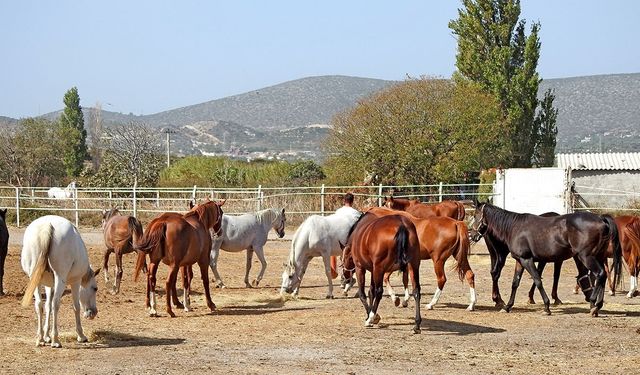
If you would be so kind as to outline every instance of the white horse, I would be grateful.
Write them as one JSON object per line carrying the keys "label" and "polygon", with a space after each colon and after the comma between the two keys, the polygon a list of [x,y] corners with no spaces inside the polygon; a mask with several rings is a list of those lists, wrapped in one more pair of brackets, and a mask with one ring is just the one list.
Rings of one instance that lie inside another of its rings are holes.
{"label": "white horse", "polygon": [[53,187],[49,189],[47,194],[49,198],[62,199],[66,199],[71,198],[74,196],[74,192],[76,188],[76,182],[72,181],[66,188],[62,189],[58,187]]}
{"label": "white horse", "polygon": [[[230,252],[239,252],[247,249],[246,262],[246,269],[244,281],[247,288],[257,286],[262,279],[267,265],[264,255],[263,247],[267,240],[267,234],[272,227],[280,238],[284,237],[286,220],[284,208],[271,208],[254,213],[237,216],[232,216],[224,214],[222,220],[222,235],[218,236],[212,235],[212,244],[210,266],[214,274],[218,287],[224,288],[225,286],[217,270],[217,262],[220,249]],[[261,269],[258,275],[251,285],[249,282],[249,273],[251,268],[253,253],[255,252],[261,263]]]}
{"label": "white horse", "polygon": [[[40,346],[50,342],[52,347],[57,348],[61,347],[58,335],[58,315],[61,298],[65,290],[66,285],[70,285],[75,316],[77,342],[86,342],[87,338],[83,333],[80,318],[80,308],[84,311],[84,318],[92,319],[97,315],[96,298],[97,287],[96,276],[100,270],[94,272],[90,266],[86,248],[76,228],[66,219],[58,216],[48,215],[35,220],[25,229],[21,259],[22,268],[30,279],[22,301],[23,306],[29,306],[32,294],[35,298],[35,309],[37,320],[37,339],[36,344]],[[46,296],[45,310],[46,314],[43,327],[42,311],[43,303],[40,292],[40,285],[44,285]],[[51,333],[49,329],[50,317],[52,322]]]}
{"label": "white horse", "polygon": [[282,281],[281,294],[290,293],[297,297],[302,279],[309,263],[312,258],[320,256],[323,258],[328,284],[328,292],[325,298],[333,298],[333,285],[330,262],[330,256],[340,256],[342,252],[342,246],[346,243],[349,231],[358,219],[358,216],[347,213],[338,212],[328,216],[313,215],[307,218],[296,231],[293,237],[288,263],[285,264],[285,269],[282,275]]}

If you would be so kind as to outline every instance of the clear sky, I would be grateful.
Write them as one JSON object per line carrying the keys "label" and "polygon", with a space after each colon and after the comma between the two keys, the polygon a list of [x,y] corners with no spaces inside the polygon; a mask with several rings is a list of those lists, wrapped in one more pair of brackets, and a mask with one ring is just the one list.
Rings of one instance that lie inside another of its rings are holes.
{"label": "clear sky", "polygon": [[[15,0],[0,2],[0,115],[15,117],[33,116],[61,109],[63,94],[73,86],[78,86],[82,106],[92,106],[99,100],[105,110],[127,113],[149,114],[219,98],[307,76],[324,75],[346,75],[396,80],[421,75],[449,77],[455,69],[456,40],[446,24],[456,17],[460,2],[455,0],[391,1],[301,1],[250,1],[246,0],[210,1],[144,1],[122,0],[97,1],[63,0],[49,1]],[[640,0],[522,0],[522,15],[528,22],[540,20],[542,48],[539,71],[544,79],[585,75],[640,72]]]}

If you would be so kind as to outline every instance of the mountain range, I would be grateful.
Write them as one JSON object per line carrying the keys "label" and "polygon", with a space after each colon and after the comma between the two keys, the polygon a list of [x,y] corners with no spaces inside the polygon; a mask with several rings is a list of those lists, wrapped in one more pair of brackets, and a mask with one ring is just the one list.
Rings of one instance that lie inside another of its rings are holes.
{"label": "mountain range", "polygon": [[[173,151],[179,154],[212,154],[226,153],[244,155],[248,152],[288,153],[295,156],[319,158],[322,140],[328,135],[330,121],[334,115],[355,105],[360,100],[396,82],[394,81],[344,76],[320,76],[299,79],[237,95],[143,116],[106,111],[101,112],[106,127],[119,123],[144,123],[160,129],[170,127],[175,129]],[[558,133],[556,152],[622,151],[639,151],[640,145],[640,73],[576,77],[544,80],[540,87],[540,96],[549,88],[554,90],[556,98],[554,104],[559,112],[557,121]],[[0,126],[16,124],[17,120],[0,116]],[[42,116],[51,119],[57,119],[61,110]],[[92,108],[85,108],[85,124]]]}

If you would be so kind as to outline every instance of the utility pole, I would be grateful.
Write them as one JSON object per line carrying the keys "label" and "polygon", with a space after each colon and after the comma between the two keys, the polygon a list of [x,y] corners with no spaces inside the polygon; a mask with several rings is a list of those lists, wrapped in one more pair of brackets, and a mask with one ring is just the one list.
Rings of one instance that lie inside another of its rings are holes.
{"label": "utility pole", "polygon": [[171,166],[170,165],[170,135],[176,133],[176,131],[168,127],[161,131],[166,134],[166,142],[167,162],[167,167]]}

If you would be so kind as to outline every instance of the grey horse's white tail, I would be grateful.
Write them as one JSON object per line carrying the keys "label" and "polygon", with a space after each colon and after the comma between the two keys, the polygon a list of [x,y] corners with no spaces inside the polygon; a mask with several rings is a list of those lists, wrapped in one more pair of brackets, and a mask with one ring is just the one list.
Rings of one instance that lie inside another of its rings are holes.
{"label": "grey horse's white tail", "polygon": [[24,245],[35,247],[38,251],[38,256],[35,267],[31,273],[29,282],[23,297],[22,302],[22,306],[28,306],[35,291],[39,285],[43,275],[46,270],[48,261],[48,257],[50,250],[51,241],[54,234],[54,227],[48,223],[47,224],[39,228],[37,238],[33,239],[26,239],[27,243]]}

